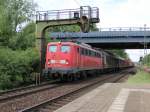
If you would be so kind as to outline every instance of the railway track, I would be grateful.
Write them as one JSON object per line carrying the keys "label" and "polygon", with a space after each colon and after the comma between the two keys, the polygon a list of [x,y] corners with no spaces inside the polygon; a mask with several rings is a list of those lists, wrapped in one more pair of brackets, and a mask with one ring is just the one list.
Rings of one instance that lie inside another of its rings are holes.
{"label": "railway track", "polygon": [[100,80],[91,82],[92,83],[87,84],[76,89],[68,93],[63,93],[65,94],[55,97],[51,98],[53,99],[49,99],[46,101],[42,102],[38,104],[24,109],[19,111],[20,112],[54,112],[52,111],[56,110],[66,104],[70,102],[84,94],[87,93],[87,90],[93,87],[101,85],[105,83],[106,82],[117,82],[122,80],[122,78],[123,80],[126,73],[123,73],[123,75],[116,75],[114,78],[114,74],[112,77],[112,75],[105,77]]}
{"label": "railway track", "polygon": [[[73,91],[80,91],[77,96],[78,97],[82,93],[84,94],[88,92],[88,88],[90,89],[95,86],[97,85],[97,87],[102,84],[108,82],[113,82],[112,79],[116,77],[113,76],[117,76],[121,78],[119,79],[123,79],[120,77],[124,77],[122,75],[118,75],[121,73],[116,73],[110,74],[110,73],[106,75],[101,75],[100,77],[92,78],[84,80],[77,81],[69,83],[62,83],[56,84],[54,83],[50,85],[38,87],[33,89],[32,88],[28,89],[24,90],[26,91],[21,90],[13,92],[7,92],[10,94],[2,94],[0,97],[0,104],[1,112],[19,112],[17,111],[26,112],[30,110],[25,110],[35,106],[36,109],[36,106],[41,105],[46,102],[53,102],[54,100],[58,100],[59,102],[59,98],[71,93],[77,93]],[[60,107],[66,104],[65,103],[61,101],[60,102],[64,104],[53,103],[57,105],[55,106],[51,106],[53,107],[51,108]],[[49,109],[52,110],[56,110],[54,109]],[[122,74],[124,72],[123,70]],[[67,101],[66,103],[68,103]],[[86,89],[83,89],[84,88]]]}
{"label": "railway track", "polygon": [[33,85],[25,87],[18,88],[2,92],[0,92],[0,103],[1,103],[8,100],[14,100],[12,99],[24,96],[37,92],[43,91],[47,89],[51,89],[59,86],[61,85],[57,84],[58,83],[58,79],[57,81],[53,81],[46,83],[45,83],[38,85]]}

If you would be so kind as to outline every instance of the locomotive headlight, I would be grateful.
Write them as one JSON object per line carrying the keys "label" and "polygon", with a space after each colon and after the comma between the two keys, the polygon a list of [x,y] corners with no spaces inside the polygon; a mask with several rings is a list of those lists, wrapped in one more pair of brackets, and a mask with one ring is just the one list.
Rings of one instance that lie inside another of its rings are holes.
{"label": "locomotive headlight", "polygon": [[48,65],[52,63],[48,62]]}
{"label": "locomotive headlight", "polygon": [[48,64],[52,64],[56,63],[56,60],[48,60]]}
{"label": "locomotive headlight", "polygon": [[56,60],[50,60],[51,65],[52,64],[56,63]]}
{"label": "locomotive headlight", "polygon": [[67,60],[60,60],[60,63],[63,64],[68,64]]}

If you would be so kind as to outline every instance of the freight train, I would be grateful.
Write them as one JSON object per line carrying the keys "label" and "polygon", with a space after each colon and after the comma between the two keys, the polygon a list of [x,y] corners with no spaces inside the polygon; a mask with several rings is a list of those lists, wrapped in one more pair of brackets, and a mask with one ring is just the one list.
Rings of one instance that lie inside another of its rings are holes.
{"label": "freight train", "polygon": [[74,42],[50,42],[52,43],[48,43],[46,53],[46,59],[44,73],[53,78],[59,78],[63,80],[72,80],[76,78],[82,78],[87,77],[88,74],[99,74],[104,72],[113,71],[119,71],[119,70],[134,66],[132,62],[130,60],[126,60],[122,58],[120,58],[111,53],[107,51],[101,50],[97,50],[91,47],[90,45],[82,43]]}

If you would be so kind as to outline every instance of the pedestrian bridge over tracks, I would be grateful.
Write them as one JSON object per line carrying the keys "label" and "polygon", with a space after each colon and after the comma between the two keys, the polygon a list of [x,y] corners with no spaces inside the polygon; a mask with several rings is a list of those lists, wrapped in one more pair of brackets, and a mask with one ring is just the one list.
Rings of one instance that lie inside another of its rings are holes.
{"label": "pedestrian bridge over tracks", "polygon": [[127,28],[102,28],[97,31],[87,33],[75,32],[56,32],[50,33],[50,37],[54,39],[59,39],[63,41],[69,40],[78,41],[90,44],[91,45],[94,47],[97,47],[105,49],[115,48],[120,49],[139,49],[150,48],[150,28],[148,27],[127,27],[129,28],[125,27]]}

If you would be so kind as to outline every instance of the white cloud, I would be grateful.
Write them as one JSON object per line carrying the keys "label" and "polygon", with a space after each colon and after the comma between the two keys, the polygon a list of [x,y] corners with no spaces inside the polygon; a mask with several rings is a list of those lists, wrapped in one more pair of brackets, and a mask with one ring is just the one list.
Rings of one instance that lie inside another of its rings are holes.
{"label": "white cloud", "polygon": [[39,10],[56,10],[67,9],[71,9],[78,8],[80,7],[76,4],[77,3],[73,1],[75,0],[34,0],[37,4],[38,2]]}
{"label": "white cloud", "polygon": [[149,16],[148,11],[150,10],[149,3],[150,5],[150,1],[148,0],[127,0],[119,4],[114,5],[116,4],[111,5],[105,4],[103,5],[101,15],[99,16],[102,16],[101,21],[101,23],[100,23],[102,27],[107,27],[120,26],[118,27],[122,26],[124,27],[133,26],[143,26],[145,24],[150,25],[150,14]]}

